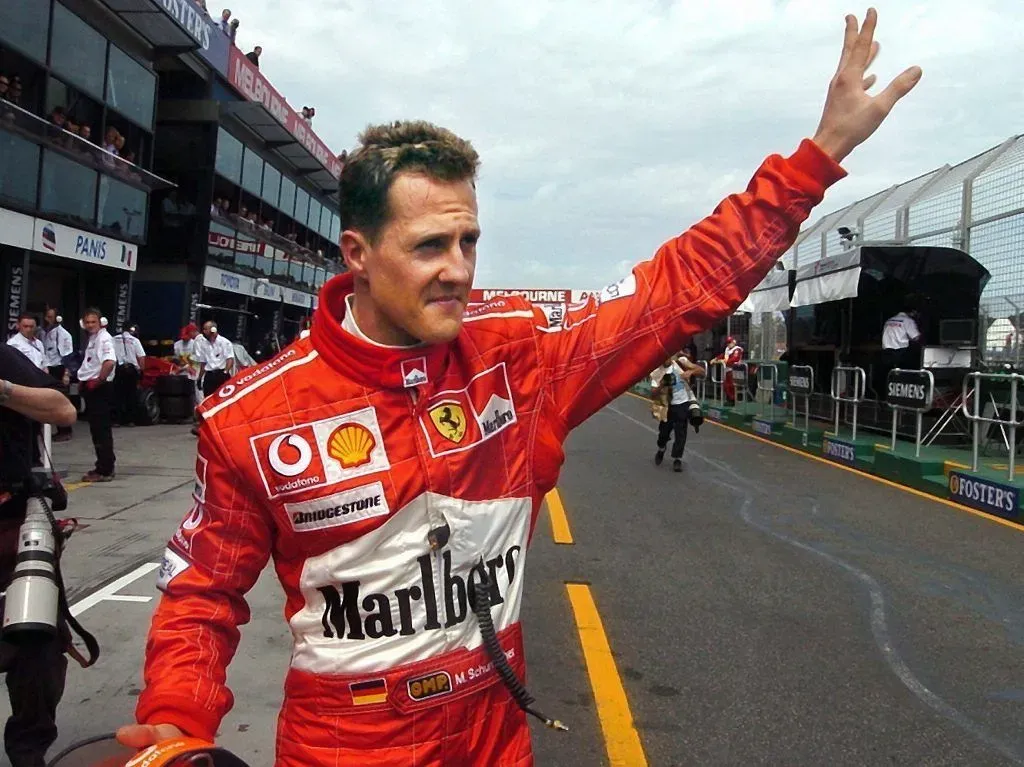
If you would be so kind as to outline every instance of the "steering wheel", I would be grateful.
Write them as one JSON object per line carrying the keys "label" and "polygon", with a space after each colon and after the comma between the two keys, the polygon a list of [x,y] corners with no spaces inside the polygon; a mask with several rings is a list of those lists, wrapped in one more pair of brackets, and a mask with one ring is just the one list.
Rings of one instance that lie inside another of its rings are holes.
{"label": "steering wheel", "polygon": [[182,737],[163,741],[141,751],[124,746],[117,741],[115,734],[110,733],[89,738],[68,746],[48,763],[47,767],[134,767],[144,764],[148,767],[249,767],[241,759],[227,751],[201,739]]}

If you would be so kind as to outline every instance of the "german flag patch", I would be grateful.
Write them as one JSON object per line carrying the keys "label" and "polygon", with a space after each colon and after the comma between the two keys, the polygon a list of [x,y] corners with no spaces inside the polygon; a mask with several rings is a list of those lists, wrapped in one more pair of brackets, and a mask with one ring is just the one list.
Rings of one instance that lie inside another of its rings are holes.
{"label": "german flag patch", "polygon": [[387,699],[387,688],[385,679],[376,679],[372,680],[349,684],[353,705],[366,705],[384,703]]}

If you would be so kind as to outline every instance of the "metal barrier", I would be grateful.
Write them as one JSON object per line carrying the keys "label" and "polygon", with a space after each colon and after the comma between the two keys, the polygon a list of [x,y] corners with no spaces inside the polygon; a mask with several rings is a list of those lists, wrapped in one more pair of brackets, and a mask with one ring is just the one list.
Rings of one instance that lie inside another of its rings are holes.
{"label": "metal barrier", "polygon": [[[831,396],[834,402],[835,418],[835,435],[839,437],[840,414],[841,406],[843,402],[853,406],[852,433],[852,438],[856,440],[858,410],[859,404],[864,399],[866,386],[866,373],[862,367],[852,367],[838,366],[833,368],[831,382]],[[839,374],[853,374],[854,390],[853,397],[847,397],[842,395],[839,390]]]}
{"label": "metal barrier", "polygon": [[[814,390],[814,369],[810,366],[798,366],[790,366],[788,390],[793,399],[793,427],[797,429],[797,405],[796,400],[799,396],[804,398],[805,404],[804,433],[809,432],[809,419],[811,398]],[[798,380],[799,384],[794,384],[794,379]]]}
{"label": "metal barrier", "polygon": [[[712,385],[712,393],[714,400],[720,407],[724,405],[724,391],[725,365],[724,361],[718,360],[714,360],[709,363],[710,380]],[[717,379],[715,375],[716,370],[718,374]]]}
{"label": "metal barrier", "polygon": [[[922,438],[922,421],[923,413],[931,409],[933,404],[935,387],[934,376],[931,370],[924,369],[916,370],[903,370],[895,367],[887,374],[887,403],[892,409],[891,451],[895,452],[896,447],[897,425],[898,411],[915,412],[916,418],[915,457],[919,458]],[[926,376],[927,382],[923,400],[918,397],[892,394],[892,384],[904,373]],[[894,404],[888,401],[888,396],[894,396],[899,399],[913,400],[917,399],[921,401],[920,405]]]}
{"label": "metal barrier", "polygon": [[705,401],[706,393],[706,383],[709,371],[709,367],[707,361],[700,361],[695,363],[704,370],[704,375],[699,377],[694,377],[691,381],[691,387],[698,401],[702,403]]}
{"label": "metal barrier", "polygon": [[[1007,427],[1009,431],[1008,452],[1008,477],[1012,482],[1015,472],[1016,429],[1022,422],[1017,420],[1018,392],[1018,384],[1024,380],[1024,375],[1020,374],[971,372],[964,377],[962,402],[961,406],[962,414],[973,423],[972,471],[978,471],[979,455],[979,428],[981,423],[998,424],[1000,428]],[[1010,419],[990,418],[981,415],[980,406],[982,398],[979,393],[982,379],[1010,382]],[[969,380],[974,380],[974,403],[973,412],[968,412],[966,403],[968,399],[968,384]]]}
{"label": "metal barrier", "polygon": [[[763,392],[767,392],[770,416],[770,420],[774,422],[775,396],[776,390],[778,386],[778,367],[776,363],[770,362],[758,363],[757,374],[757,385],[756,389],[759,395]],[[758,401],[758,415],[764,415],[763,401]],[[771,374],[768,380],[768,386],[765,386],[765,370]]]}
{"label": "metal barrier", "polygon": [[42,462],[44,468],[48,470],[53,470],[51,457],[52,453],[52,425],[44,422],[42,430],[43,439]]}
{"label": "metal barrier", "polygon": [[734,389],[736,395],[735,400],[737,410],[740,410],[741,401],[743,405],[741,413],[746,414],[747,409],[748,393],[749,369],[750,363],[746,360],[735,364],[731,367]]}

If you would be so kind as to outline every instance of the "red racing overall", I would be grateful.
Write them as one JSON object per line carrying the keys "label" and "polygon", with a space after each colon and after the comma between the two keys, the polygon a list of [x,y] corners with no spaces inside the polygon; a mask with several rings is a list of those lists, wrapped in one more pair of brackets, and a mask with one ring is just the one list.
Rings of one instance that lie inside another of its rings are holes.
{"label": "red racing overall", "polygon": [[[250,614],[245,597],[271,556],[286,596],[285,612],[294,641],[277,739],[277,767],[452,765],[526,767],[533,764],[527,721],[495,674],[481,646],[480,629],[468,601],[473,585],[488,575],[494,624],[517,674],[525,670],[519,615],[528,546],[544,494],[556,484],[568,432],[629,388],[686,341],[733,311],[793,242],[802,221],[844,171],[808,140],[789,158],[769,157],[744,192],[727,198],[712,215],[664,246],[623,280],[552,321],[521,297],[500,297],[467,313],[461,334],[450,344],[397,350],[364,342],[341,327],[352,276],[343,274],[324,285],[310,336],[299,340],[270,361],[231,381],[203,402],[194,505],[169,544],[159,578],[163,595],[149,633],[138,722],[175,724],[189,735],[211,739],[233,702],[225,673]],[[444,525],[451,531],[447,544],[432,551],[427,532]]]}

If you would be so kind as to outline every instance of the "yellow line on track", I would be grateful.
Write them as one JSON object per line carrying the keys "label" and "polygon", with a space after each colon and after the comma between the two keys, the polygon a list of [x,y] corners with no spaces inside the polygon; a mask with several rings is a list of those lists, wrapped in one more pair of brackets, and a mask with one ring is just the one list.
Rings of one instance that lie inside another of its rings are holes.
{"label": "yellow line on track", "polygon": [[[842,470],[918,497],[929,500],[1020,532],[1024,532],[1024,528],[1021,524],[973,509],[950,500],[915,489],[854,468],[843,465],[761,437],[706,418],[704,424],[709,423],[717,427],[786,451],[807,459],[821,463],[836,469]],[[632,392],[625,392],[631,396],[646,402],[651,400]]]}
{"label": "yellow line on track", "polygon": [[566,514],[557,488],[553,488],[547,494],[545,498],[549,512],[549,517],[551,522],[553,539],[556,544],[573,545],[574,541],[569,526]]}
{"label": "yellow line on track", "polygon": [[89,485],[93,483],[87,482],[74,482],[64,484],[64,488],[68,491],[76,490]]}
{"label": "yellow line on track", "polygon": [[647,761],[632,716],[625,691],[619,674],[595,603],[589,587],[584,584],[567,583],[566,588],[575,616],[576,622],[605,740],[609,760],[611,767],[647,767]]}

